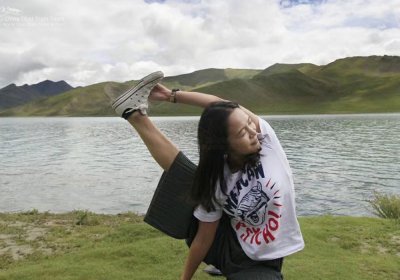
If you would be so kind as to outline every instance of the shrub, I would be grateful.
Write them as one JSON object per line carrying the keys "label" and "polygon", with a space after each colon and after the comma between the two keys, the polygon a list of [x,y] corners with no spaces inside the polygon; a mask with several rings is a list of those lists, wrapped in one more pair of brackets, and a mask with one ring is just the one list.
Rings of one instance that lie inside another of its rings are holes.
{"label": "shrub", "polygon": [[39,213],[38,209],[34,209],[36,208],[33,209],[28,211],[22,212],[23,215],[38,215]]}
{"label": "shrub", "polygon": [[73,212],[76,216],[76,220],[75,224],[78,225],[84,225],[89,226],[98,225],[99,223],[99,222],[95,215],[94,215],[90,212],[86,210],[84,211],[81,210],[77,210]]}
{"label": "shrub", "polygon": [[369,202],[373,209],[373,213],[379,217],[384,218],[391,219],[395,219],[396,221],[400,221],[400,196],[396,195],[393,195],[381,194],[375,191],[374,196],[371,200],[366,200]]}

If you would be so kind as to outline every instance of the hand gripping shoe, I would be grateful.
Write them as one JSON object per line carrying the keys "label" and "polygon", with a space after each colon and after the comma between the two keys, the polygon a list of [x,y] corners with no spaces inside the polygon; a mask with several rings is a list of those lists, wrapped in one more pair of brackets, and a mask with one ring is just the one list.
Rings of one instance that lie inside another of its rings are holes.
{"label": "hand gripping shoe", "polygon": [[148,97],[150,93],[154,86],[162,80],[164,76],[163,72],[159,71],[152,73],[141,79],[137,85],[129,89],[116,98],[112,103],[112,107],[116,112],[120,116],[126,119],[135,111],[138,110],[142,114],[146,116],[148,107]]}

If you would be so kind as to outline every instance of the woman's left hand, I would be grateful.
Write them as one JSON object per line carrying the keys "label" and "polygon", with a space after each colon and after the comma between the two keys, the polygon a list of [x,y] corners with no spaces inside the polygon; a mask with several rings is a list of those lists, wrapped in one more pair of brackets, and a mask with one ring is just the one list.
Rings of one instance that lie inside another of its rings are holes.
{"label": "woman's left hand", "polygon": [[171,94],[171,90],[161,84],[157,84],[152,90],[149,96],[149,100],[154,101],[169,101]]}

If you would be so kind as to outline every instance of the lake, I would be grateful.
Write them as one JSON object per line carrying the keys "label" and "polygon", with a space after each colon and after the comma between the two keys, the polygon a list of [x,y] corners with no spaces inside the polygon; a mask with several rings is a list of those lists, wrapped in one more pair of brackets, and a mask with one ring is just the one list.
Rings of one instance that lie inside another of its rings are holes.
{"label": "lake", "polygon": [[[40,211],[63,212],[79,209],[112,214],[129,211],[145,213],[162,172],[161,168],[156,164],[135,131],[123,119],[115,117],[93,118],[0,118],[0,212],[25,211],[35,209]],[[292,168],[295,182],[297,212],[299,216],[331,214],[335,215],[372,216],[371,209],[365,200],[370,199],[375,191],[391,194],[400,194],[400,114],[367,114],[363,115],[327,115],[271,116],[264,117],[274,128],[286,152]],[[194,162],[198,162],[196,136],[198,117],[151,117],[157,126]]]}

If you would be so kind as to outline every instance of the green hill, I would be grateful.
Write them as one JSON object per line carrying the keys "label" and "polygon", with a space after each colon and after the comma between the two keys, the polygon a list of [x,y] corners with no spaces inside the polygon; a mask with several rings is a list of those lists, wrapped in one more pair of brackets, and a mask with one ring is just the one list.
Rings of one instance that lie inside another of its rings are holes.
{"label": "green hill", "polygon": [[[188,74],[166,77],[163,82],[166,86],[171,87],[214,94],[226,99],[234,100],[258,113],[271,114],[334,113],[400,112],[400,56],[371,56],[369,57],[353,57],[340,59],[326,65],[319,66],[305,63],[299,64],[275,64],[263,70],[237,69],[205,69]],[[102,116],[115,115],[109,106],[110,102],[104,93],[106,82],[72,90],[63,94],[1,112],[0,116],[50,116],[54,115],[67,116]],[[164,103],[151,105],[151,115],[183,115],[200,113],[200,109],[189,106]],[[136,81],[130,81],[119,86],[132,86]]]}
{"label": "green hill", "polygon": [[320,68],[318,75],[326,77],[338,77],[343,76],[347,77],[368,76],[384,77],[393,76],[398,76],[400,73],[400,56],[371,56],[369,57],[354,57],[339,59],[327,65]]}
{"label": "green hill", "polygon": [[293,70],[297,70],[304,73],[318,68],[318,66],[313,64],[308,63],[296,64],[283,64],[277,63],[267,68],[259,73],[258,76],[268,76],[273,74],[284,73]]}
{"label": "green hill", "polygon": [[196,71],[192,73],[180,75],[169,77],[164,78],[163,82],[172,86],[179,87],[186,87],[192,88],[196,87],[200,85],[206,85],[220,82],[225,81],[236,78],[241,78],[246,79],[251,78],[255,75],[261,72],[261,70],[243,69],[218,69],[210,68],[212,69],[207,69]]}

